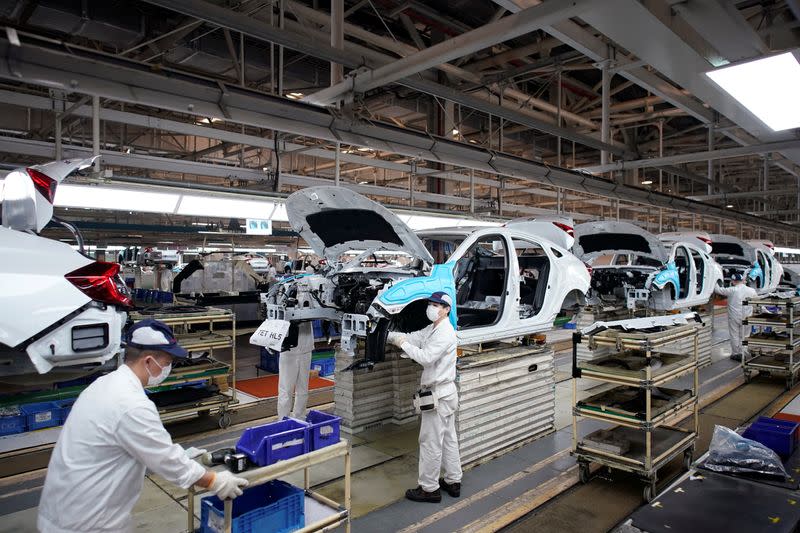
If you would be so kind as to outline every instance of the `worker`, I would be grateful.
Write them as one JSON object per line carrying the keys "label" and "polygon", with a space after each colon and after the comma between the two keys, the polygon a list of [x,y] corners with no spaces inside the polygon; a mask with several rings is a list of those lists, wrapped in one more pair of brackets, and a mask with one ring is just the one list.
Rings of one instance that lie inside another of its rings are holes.
{"label": "worker", "polygon": [[279,359],[278,399],[277,403],[278,421],[287,416],[304,421],[308,397],[309,375],[314,345],[314,336],[311,321],[297,323],[298,331],[298,341],[296,346],[281,353]]}
{"label": "worker", "polygon": [[[422,365],[421,388],[415,400],[421,403],[421,423],[419,439],[418,487],[406,491],[406,498],[413,501],[437,503],[441,501],[441,489],[454,497],[460,496],[462,473],[460,456],[454,416],[458,406],[458,396],[455,382],[456,372],[457,340],[455,331],[449,319],[452,303],[451,296],[440,291],[432,294],[428,299],[426,315],[431,324],[420,330],[409,334],[390,332],[387,339],[403,351],[402,357],[407,357]],[[424,404],[423,397],[432,399],[434,405]],[[445,477],[439,479],[443,468]]]}
{"label": "worker", "polygon": [[160,266],[158,274],[158,279],[159,289],[164,292],[171,292],[173,284],[173,274],[172,270],[168,264],[162,263]]}
{"label": "worker", "polygon": [[131,510],[139,499],[143,485],[146,469],[185,489],[195,485],[209,490],[223,500],[237,497],[249,482],[227,471],[213,472],[193,461],[181,446],[173,443],[161,421],[156,407],[145,393],[145,388],[159,385],[169,375],[174,358],[187,358],[188,352],[178,344],[170,328],[158,320],[148,319],[134,324],[126,333],[125,363],[116,370],[96,380],[79,395],[63,427],[51,456],[39,506],[37,526],[41,532],[73,533],[133,531]]}
{"label": "worker", "polygon": [[751,306],[744,306],[743,301],[757,296],[757,292],[752,288],[745,284],[743,275],[739,273],[734,273],[731,278],[731,286],[726,288],[718,286],[714,289],[716,293],[727,298],[727,303],[728,325],[730,337],[731,354],[730,358],[740,362],[745,351],[742,342],[747,335],[748,327],[742,324],[743,319],[753,314]]}

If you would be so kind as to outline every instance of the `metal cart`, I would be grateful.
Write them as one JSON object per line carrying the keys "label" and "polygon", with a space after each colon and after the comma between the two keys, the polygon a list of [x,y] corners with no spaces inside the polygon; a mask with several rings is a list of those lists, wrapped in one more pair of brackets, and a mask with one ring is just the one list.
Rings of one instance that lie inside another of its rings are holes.
{"label": "metal cart", "polygon": [[[677,456],[683,453],[686,466],[690,465],[698,432],[698,401],[699,383],[698,360],[698,329],[692,324],[665,327],[663,331],[648,332],[607,329],[588,335],[577,333],[573,336],[573,454],[578,461],[580,480],[585,483],[590,479],[590,463],[597,463],[609,468],[634,473],[646,482],[643,494],[645,500],[650,501],[655,497],[659,470]],[[609,422],[616,424],[608,433],[615,439],[629,443],[629,449],[618,453],[578,436],[578,420],[582,417]],[[640,410],[621,407],[612,403],[603,404],[610,392],[625,393],[636,389],[644,394],[644,408]],[[667,401],[655,406],[654,397],[655,389],[688,374],[694,375],[692,390],[671,391]],[[617,385],[613,390],[582,401],[578,401],[578,379],[586,378]],[[589,361],[577,361],[578,345],[586,341],[590,347],[614,347],[617,352]],[[690,354],[679,355],[656,352],[659,348],[688,338],[692,339],[693,349]],[[672,425],[693,414],[693,428],[686,429]],[[662,362],[662,366],[654,369],[650,363],[656,355]],[[625,368],[625,360],[639,364],[639,368]]]}
{"label": "metal cart", "polygon": [[[200,399],[159,408],[159,413],[164,421],[199,415],[216,414],[219,418],[219,426],[224,429],[231,424],[230,407],[238,403],[236,395],[236,327],[235,314],[229,310],[209,307],[195,312],[170,312],[168,307],[164,311],[150,314],[131,312],[131,318],[135,321],[153,317],[172,327],[179,343],[188,350],[194,352],[206,351],[210,352],[208,360],[200,364],[174,368],[167,379],[158,387],[147,389],[152,392],[166,390],[177,385],[202,382],[215,383],[223,386],[221,392]],[[213,358],[214,350],[230,348],[232,356],[230,365]],[[219,330],[219,324],[230,323],[230,330]]]}
{"label": "metal cart", "polygon": [[[245,471],[237,475],[248,480],[250,487],[257,486],[290,474],[300,470],[304,470],[304,486],[306,498],[310,498],[330,509],[329,515],[297,531],[301,533],[308,533],[318,531],[329,531],[344,524],[346,533],[350,533],[351,523],[351,449],[348,441],[343,439],[337,444],[268,466]],[[344,458],[344,502],[340,504],[310,489],[310,467],[337,458]],[[195,531],[194,522],[194,495],[204,492],[189,488],[187,503],[188,515],[188,531]],[[233,500],[224,500],[224,533],[231,533],[232,527],[232,520]]]}
{"label": "metal cart", "polygon": [[749,356],[743,356],[741,364],[745,379],[748,383],[755,372],[786,378],[786,389],[791,389],[797,381],[797,377],[800,372],[800,336],[795,335],[795,331],[800,325],[800,313],[796,313],[800,304],[800,296],[783,297],[771,296],[745,300],[742,304],[757,307],[775,307],[779,309],[779,313],[759,313],[743,320],[743,326],[759,326],[760,332],[743,340],[742,344],[752,349]]}

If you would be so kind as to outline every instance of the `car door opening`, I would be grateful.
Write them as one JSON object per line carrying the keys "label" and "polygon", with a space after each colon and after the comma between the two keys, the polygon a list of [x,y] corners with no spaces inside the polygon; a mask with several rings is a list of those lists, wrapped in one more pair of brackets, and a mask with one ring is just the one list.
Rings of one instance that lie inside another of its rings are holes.
{"label": "car door opening", "polygon": [[456,304],[459,329],[494,325],[502,315],[506,292],[508,255],[502,236],[490,235],[480,239],[458,260],[455,269]]}

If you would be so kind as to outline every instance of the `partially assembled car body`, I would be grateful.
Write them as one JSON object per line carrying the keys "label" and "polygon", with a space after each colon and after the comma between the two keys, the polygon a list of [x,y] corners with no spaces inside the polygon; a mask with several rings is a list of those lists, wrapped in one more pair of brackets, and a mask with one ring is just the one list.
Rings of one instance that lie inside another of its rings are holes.
{"label": "partially assembled car body", "polygon": [[[449,294],[455,303],[450,316],[461,344],[495,341],[548,330],[562,307],[574,308],[581,303],[589,285],[589,275],[585,266],[568,251],[571,227],[562,228],[554,221],[521,220],[501,227],[451,228],[414,233],[398,217],[381,205],[344,188],[314,187],[298,191],[286,199],[290,225],[326,263],[322,273],[287,278],[272,288],[266,298],[268,318],[291,320],[326,319],[342,323],[342,349],[353,354],[359,337],[366,337],[366,356],[372,360],[382,360],[388,331],[414,332],[430,323],[425,316],[426,299],[432,292],[443,291]],[[543,237],[539,233],[563,236],[565,247]],[[340,259],[347,251],[362,250],[356,258],[344,263]],[[395,255],[394,264],[380,258],[387,253]]]}
{"label": "partially assembled car body", "polygon": [[748,285],[755,289],[759,294],[767,294],[776,290],[781,281],[783,274],[783,267],[774,256],[774,247],[770,241],[754,241],[746,242],[734,237],[723,235],[712,235],[713,245],[712,255],[723,268],[725,283],[729,285],[731,276],[735,273],[742,274],[747,281]]}
{"label": "partially assembled car body", "polygon": [[575,226],[575,242],[572,253],[592,266],[591,289],[587,300],[590,305],[641,308],[663,311],[686,308],[707,303],[713,293],[715,286],[722,281],[722,270],[709,254],[704,241],[695,235],[667,234],[661,238],[633,224],[622,222],[596,221]]}
{"label": "partially assembled car body", "polygon": [[58,161],[14,170],[5,177],[1,201],[2,221],[0,228],[0,380],[17,384],[50,382],[73,378],[94,370],[114,357],[120,349],[121,332],[127,317],[125,310],[131,303],[129,292],[120,275],[118,264],[94,261],[75,250],[68,244],[39,236],[40,232],[52,218],[56,186],[70,174],[91,165],[94,159]]}

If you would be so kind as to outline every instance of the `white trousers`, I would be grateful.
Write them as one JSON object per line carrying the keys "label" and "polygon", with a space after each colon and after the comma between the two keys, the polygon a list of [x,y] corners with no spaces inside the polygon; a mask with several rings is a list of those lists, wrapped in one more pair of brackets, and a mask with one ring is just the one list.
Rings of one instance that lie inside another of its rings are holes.
{"label": "white trousers", "polygon": [[448,483],[460,483],[462,478],[461,462],[455,424],[455,412],[458,406],[458,398],[456,393],[445,398],[439,399],[437,410],[421,413],[421,424],[419,438],[419,461],[418,484],[427,492],[432,492],[439,489],[439,479],[441,471],[444,470],[444,480]]}
{"label": "white trousers", "polygon": [[742,342],[749,334],[750,326],[745,326],[741,324],[742,319],[738,319],[729,317],[728,322],[730,338],[731,355],[742,354],[747,354],[747,350],[743,347]]}
{"label": "white trousers", "polygon": [[305,419],[308,396],[309,374],[312,357],[312,352],[298,354],[286,352],[279,356],[279,380],[277,408],[278,414],[278,420],[282,420],[284,416],[290,416],[301,420]]}

